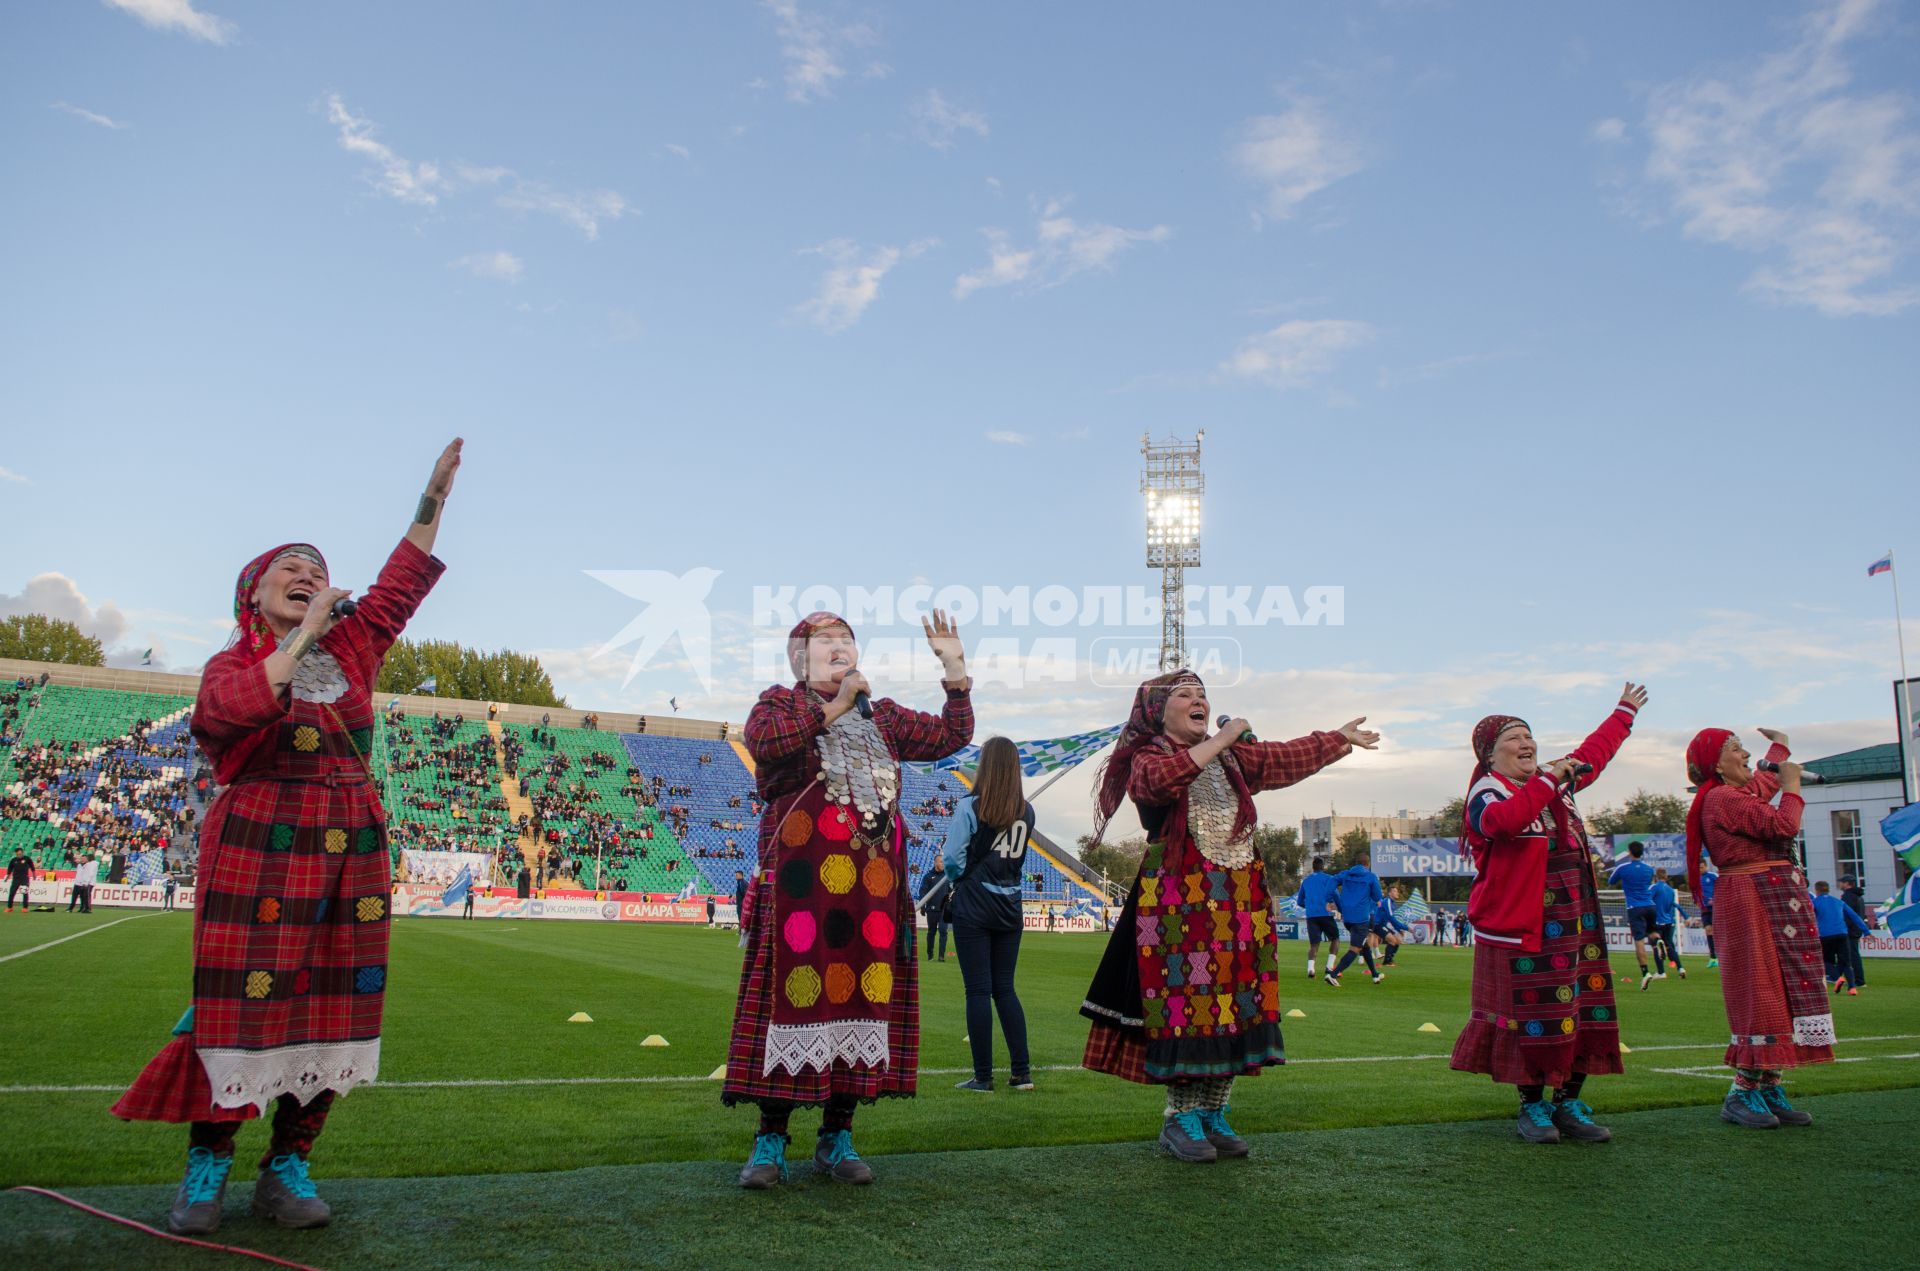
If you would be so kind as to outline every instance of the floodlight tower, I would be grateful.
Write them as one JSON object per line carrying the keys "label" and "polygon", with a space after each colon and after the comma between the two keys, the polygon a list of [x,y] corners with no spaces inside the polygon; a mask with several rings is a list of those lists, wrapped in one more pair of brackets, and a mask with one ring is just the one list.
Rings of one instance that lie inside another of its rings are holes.
{"label": "floodlight tower", "polygon": [[1200,565],[1201,498],[1206,485],[1201,465],[1202,430],[1190,444],[1174,439],[1155,445],[1149,433],[1142,436],[1143,471],[1141,486],[1146,506],[1146,564],[1162,571],[1162,624],[1160,667],[1162,673],[1187,667],[1190,659],[1184,642],[1184,570]]}

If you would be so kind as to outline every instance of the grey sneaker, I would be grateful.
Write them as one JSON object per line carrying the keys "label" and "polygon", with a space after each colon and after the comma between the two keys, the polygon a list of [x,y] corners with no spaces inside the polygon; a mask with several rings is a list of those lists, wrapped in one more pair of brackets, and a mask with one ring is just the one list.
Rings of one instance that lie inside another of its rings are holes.
{"label": "grey sneaker", "polygon": [[871,1169],[853,1148],[850,1129],[822,1133],[818,1136],[814,1162],[814,1172],[829,1174],[833,1181],[852,1184],[870,1184],[874,1177]]}
{"label": "grey sneaker", "polygon": [[321,1199],[309,1178],[305,1159],[295,1152],[272,1158],[261,1170],[252,1201],[253,1214],[287,1228],[302,1229],[322,1227],[330,1222],[331,1208]]}
{"label": "grey sneaker", "polygon": [[789,1138],[783,1134],[770,1132],[757,1134],[752,1155],[738,1176],[738,1186],[752,1190],[767,1190],[786,1180],[788,1171],[784,1151]]}
{"label": "grey sneaker", "polygon": [[1769,1109],[1765,1098],[1758,1089],[1747,1090],[1736,1087],[1729,1090],[1721,1110],[1721,1120],[1747,1128],[1764,1129],[1779,1128],[1781,1120]]}
{"label": "grey sneaker", "polygon": [[168,1225],[172,1232],[185,1235],[205,1235],[217,1232],[221,1223],[224,1191],[233,1162],[233,1156],[216,1156],[209,1148],[195,1147],[190,1150],[185,1174],[169,1212]]}
{"label": "grey sneaker", "polygon": [[1792,1107],[1778,1083],[1762,1087],[1761,1092],[1767,1108],[1776,1118],[1782,1126],[1791,1126],[1802,1127],[1811,1125],[1813,1121],[1811,1114]]}
{"label": "grey sneaker", "polygon": [[1208,1138],[1198,1111],[1187,1111],[1166,1118],[1159,1139],[1159,1145],[1178,1160],[1189,1163],[1214,1163],[1218,1158],[1218,1149]]}
{"label": "grey sneaker", "polygon": [[1556,1125],[1551,1102],[1543,1100],[1522,1103],[1516,1127],[1516,1134],[1526,1142],[1557,1145],[1561,1140],[1561,1134]]}
{"label": "grey sneaker", "polygon": [[1570,1099],[1563,1101],[1555,1101],[1551,1120],[1563,1139],[1584,1142],[1607,1142],[1611,1140],[1611,1130],[1594,1122],[1591,1116],[1592,1108],[1579,1099]]}
{"label": "grey sneaker", "polygon": [[983,1081],[974,1077],[955,1084],[955,1088],[959,1090],[990,1093],[995,1089],[992,1080]]}
{"label": "grey sneaker", "polygon": [[1206,1139],[1215,1149],[1219,1159],[1242,1158],[1249,1154],[1249,1144],[1232,1130],[1225,1117],[1228,1107],[1224,1106],[1217,1109],[1202,1109],[1199,1114]]}
{"label": "grey sneaker", "polygon": [[1030,1075],[1024,1075],[1014,1074],[1011,1079],[1011,1089],[1018,1092],[1030,1092],[1035,1089],[1035,1085]]}

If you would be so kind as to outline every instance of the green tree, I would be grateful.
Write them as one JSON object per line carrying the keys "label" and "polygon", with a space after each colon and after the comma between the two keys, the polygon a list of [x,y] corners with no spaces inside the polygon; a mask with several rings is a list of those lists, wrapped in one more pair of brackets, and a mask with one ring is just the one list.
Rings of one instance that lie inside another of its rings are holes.
{"label": "green tree", "polygon": [[412,693],[429,678],[436,680],[435,696],[546,707],[567,707],[567,701],[555,693],[551,680],[535,657],[507,650],[492,653],[466,647],[451,641],[412,641],[401,639],[389,651],[376,682],[376,693]]}
{"label": "green tree", "polygon": [[1146,847],[1146,841],[1142,836],[1115,841],[1110,840],[1093,847],[1091,833],[1078,837],[1077,854],[1082,862],[1097,873],[1103,874],[1111,883],[1123,890],[1129,886],[1137,873]]}
{"label": "green tree", "polygon": [[1686,805],[1679,796],[1672,794],[1658,794],[1640,789],[1626,799],[1620,808],[1606,807],[1585,817],[1589,830],[1598,834],[1632,834],[1677,833],[1685,829]]}
{"label": "green tree", "polygon": [[1292,826],[1278,827],[1261,823],[1253,831],[1253,844],[1265,867],[1269,892],[1274,895],[1290,894],[1297,889],[1305,867],[1307,850],[1300,840],[1298,829]]}
{"label": "green tree", "polygon": [[1456,838],[1461,834],[1464,811],[1464,798],[1454,796],[1436,815],[1436,833],[1438,837]]}
{"label": "green tree", "polygon": [[1337,847],[1329,863],[1330,871],[1337,872],[1346,869],[1358,862],[1361,856],[1370,854],[1371,836],[1364,828],[1356,826],[1340,836]]}
{"label": "green tree", "polygon": [[0,657],[98,667],[105,664],[104,651],[100,641],[82,633],[74,623],[39,614],[25,614],[0,619]]}

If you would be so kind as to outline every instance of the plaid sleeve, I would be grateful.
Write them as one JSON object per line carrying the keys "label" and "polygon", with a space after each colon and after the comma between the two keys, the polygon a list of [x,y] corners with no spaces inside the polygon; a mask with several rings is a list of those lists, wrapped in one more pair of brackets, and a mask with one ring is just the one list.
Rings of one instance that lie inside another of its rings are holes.
{"label": "plaid sleeve", "polygon": [[219,746],[230,743],[283,720],[291,707],[290,697],[275,693],[268,681],[264,662],[245,664],[232,657],[217,656],[208,664],[195,703],[191,728],[195,736]]}
{"label": "plaid sleeve", "polygon": [[1136,803],[1148,806],[1163,806],[1174,802],[1187,788],[1200,771],[1185,748],[1165,748],[1157,744],[1145,747],[1134,755],[1128,781],[1128,797]]}
{"label": "plaid sleeve", "polygon": [[1804,807],[1803,799],[1797,794],[1782,794],[1778,808],[1752,792],[1755,781],[1743,788],[1721,787],[1709,796],[1707,815],[1713,830],[1763,843],[1773,843],[1794,838],[1799,833]]}
{"label": "plaid sleeve", "polygon": [[[1762,802],[1770,802],[1779,789],[1779,781],[1776,774],[1761,771],[1756,767],[1750,780],[1744,789]],[[1773,742],[1763,757],[1763,762],[1779,763],[1788,759],[1790,755],[1789,748]]]}
{"label": "plaid sleeve", "polygon": [[373,661],[376,665],[398,637],[428,593],[445,571],[445,563],[403,538],[390,555],[376,580],[358,600],[358,611],[339,625],[355,627],[366,640]]}
{"label": "plaid sleeve", "polygon": [[931,761],[945,758],[968,744],[973,734],[974,722],[969,687],[946,689],[947,699],[940,715],[911,711],[888,698],[873,704],[876,714],[881,716],[883,731],[892,744],[897,758],[906,761]]}
{"label": "plaid sleeve", "polygon": [[1230,747],[1251,790],[1255,792],[1283,788],[1301,781],[1348,754],[1352,748],[1342,734],[1330,732],[1315,732],[1293,740],[1282,742],[1239,742]]}
{"label": "plaid sleeve", "polygon": [[826,727],[823,708],[814,692],[774,685],[764,692],[749,713],[744,729],[744,744],[757,764],[778,763],[797,757]]}

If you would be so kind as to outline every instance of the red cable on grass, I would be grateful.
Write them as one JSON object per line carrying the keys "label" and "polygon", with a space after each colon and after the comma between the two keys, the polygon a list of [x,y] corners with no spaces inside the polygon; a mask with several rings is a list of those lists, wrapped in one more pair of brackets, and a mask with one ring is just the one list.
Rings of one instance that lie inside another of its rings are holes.
{"label": "red cable on grass", "polygon": [[274,1265],[300,1271],[319,1271],[319,1269],[254,1250],[195,1239],[160,1230],[142,1223],[90,1206],[52,1190],[31,1186],[17,1186],[9,1190],[44,1196],[84,1212],[159,1238],[186,1245],[255,1258]]}

